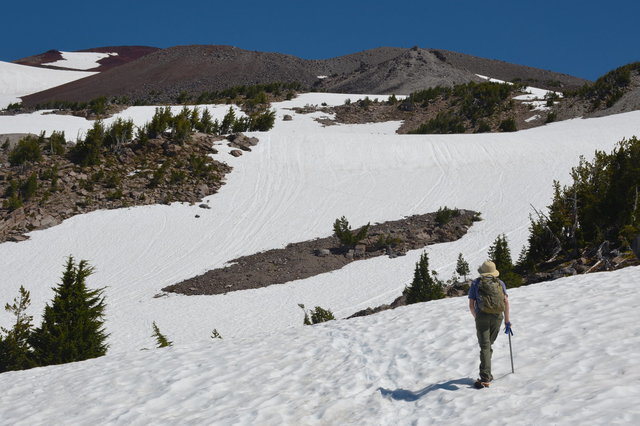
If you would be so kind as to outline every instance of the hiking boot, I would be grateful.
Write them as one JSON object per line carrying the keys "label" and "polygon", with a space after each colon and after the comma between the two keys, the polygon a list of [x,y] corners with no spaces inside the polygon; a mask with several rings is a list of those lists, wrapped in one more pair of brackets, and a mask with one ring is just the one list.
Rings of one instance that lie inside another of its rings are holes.
{"label": "hiking boot", "polygon": [[474,384],[474,387],[478,389],[482,389],[490,386],[490,382],[486,382],[479,378],[479,380],[478,378]]}

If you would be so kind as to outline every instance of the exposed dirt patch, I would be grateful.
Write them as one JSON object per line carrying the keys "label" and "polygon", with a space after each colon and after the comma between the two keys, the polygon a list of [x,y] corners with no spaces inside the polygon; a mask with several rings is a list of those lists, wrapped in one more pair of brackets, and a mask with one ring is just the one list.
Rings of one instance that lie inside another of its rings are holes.
{"label": "exposed dirt patch", "polygon": [[210,295],[263,287],[306,278],[338,269],[351,262],[384,255],[393,257],[405,254],[407,250],[419,249],[431,244],[451,241],[461,238],[478,217],[476,212],[465,210],[459,210],[459,215],[451,219],[448,223],[441,225],[436,221],[436,213],[411,216],[400,220],[371,225],[368,236],[357,249],[347,252],[340,248],[339,240],[335,236],[290,244],[282,249],[275,249],[238,258],[230,262],[230,266],[209,271],[204,274],[164,288],[163,291],[179,293],[187,295]]}

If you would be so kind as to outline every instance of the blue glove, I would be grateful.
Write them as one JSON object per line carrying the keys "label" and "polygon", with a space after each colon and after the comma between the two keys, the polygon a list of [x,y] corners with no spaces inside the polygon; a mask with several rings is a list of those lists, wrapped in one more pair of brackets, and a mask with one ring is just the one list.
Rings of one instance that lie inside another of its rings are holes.
{"label": "blue glove", "polygon": [[510,322],[506,322],[505,325],[505,334],[512,335],[513,335],[512,329],[511,328],[511,324]]}

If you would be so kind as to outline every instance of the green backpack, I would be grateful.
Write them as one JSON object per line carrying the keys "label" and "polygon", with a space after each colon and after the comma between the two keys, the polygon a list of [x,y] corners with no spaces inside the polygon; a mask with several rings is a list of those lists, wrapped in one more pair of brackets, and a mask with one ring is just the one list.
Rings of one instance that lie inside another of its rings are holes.
{"label": "green backpack", "polygon": [[504,312],[505,308],[505,304],[504,300],[505,296],[501,282],[495,277],[481,277],[478,286],[478,298],[477,300],[480,311],[492,314],[498,314]]}

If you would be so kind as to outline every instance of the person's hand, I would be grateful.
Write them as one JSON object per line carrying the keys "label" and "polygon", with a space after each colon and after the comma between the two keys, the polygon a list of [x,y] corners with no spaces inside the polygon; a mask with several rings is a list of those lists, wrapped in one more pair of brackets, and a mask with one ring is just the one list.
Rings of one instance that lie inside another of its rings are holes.
{"label": "person's hand", "polygon": [[505,334],[512,335],[513,335],[513,333],[511,327],[511,322],[506,322],[505,325]]}

